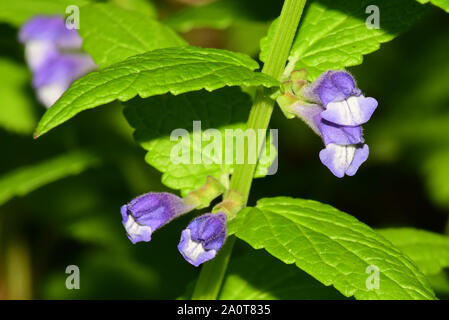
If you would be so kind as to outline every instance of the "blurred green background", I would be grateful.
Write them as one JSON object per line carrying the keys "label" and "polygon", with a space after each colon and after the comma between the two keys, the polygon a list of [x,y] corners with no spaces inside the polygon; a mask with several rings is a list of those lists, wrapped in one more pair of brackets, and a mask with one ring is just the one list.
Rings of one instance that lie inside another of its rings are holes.
{"label": "blurred green background", "polygon": [[[73,156],[80,162],[69,176],[41,187],[23,197],[17,197],[5,202],[0,199],[0,299],[40,299],[139,298],[170,299],[182,296],[198,275],[199,270],[184,261],[176,249],[180,232],[191,218],[183,217],[166,226],[150,243],[131,245],[121,224],[120,206],[142,192],[167,190],[160,182],[160,174],[144,162],[144,151],[133,141],[131,129],[122,114],[123,107],[118,103],[84,113],[36,141],[32,139],[32,131],[45,110],[36,101],[30,83],[30,74],[23,59],[23,48],[17,41],[17,28],[8,24],[0,24],[0,98],[0,194],[6,193],[12,172],[65,154],[72,165]],[[270,126],[279,129],[279,169],[276,175],[254,181],[249,205],[260,198],[282,195],[313,199],[327,203],[355,216],[372,227],[408,226],[448,234],[449,191],[449,20],[442,10],[433,7],[422,20],[406,33],[365,57],[363,64],[349,69],[354,75],[363,91],[379,101],[379,107],[369,124],[365,126],[365,137],[371,149],[370,158],[361,168],[356,176],[337,179],[319,162],[318,155],[322,142],[299,120],[286,120],[277,108]],[[214,22],[197,20],[195,26],[179,23],[197,1],[171,1],[154,1],[161,18],[177,28],[192,45],[215,47],[245,52],[257,58],[260,37],[264,36],[271,20],[279,14],[282,1],[233,1],[231,6],[216,9],[223,18]],[[258,259],[267,259],[268,254],[253,251],[239,240],[232,258],[250,265]],[[67,290],[65,286],[65,267],[76,264],[81,270],[81,290]],[[449,282],[442,273],[434,283],[439,297],[447,297]],[[229,273],[237,272],[239,277],[247,277],[243,270],[234,271],[232,261]],[[280,292],[271,294],[275,298],[295,298]],[[83,155],[72,154],[83,149]],[[281,266],[291,271],[292,266]],[[23,175],[25,182],[33,183]]]}

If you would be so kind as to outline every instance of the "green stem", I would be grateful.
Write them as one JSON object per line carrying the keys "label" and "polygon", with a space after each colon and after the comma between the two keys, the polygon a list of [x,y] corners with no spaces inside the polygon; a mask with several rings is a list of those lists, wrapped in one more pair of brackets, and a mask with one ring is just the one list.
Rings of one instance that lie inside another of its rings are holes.
{"label": "green stem", "polygon": [[221,284],[225,274],[235,240],[235,236],[230,236],[223,247],[215,258],[203,266],[198,279],[192,296],[192,300],[212,300],[216,299],[218,295],[221,288]]}
{"label": "green stem", "polygon": [[[279,80],[284,70],[291,46],[306,0],[285,0],[274,37],[262,72]],[[274,101],[270,99],[266,89],[260,88],[257,93],[254,104],[251,110],[247,124],[247,128],[254,129],[267,129],[270,121],[274,105]],[[240,192],[243,196],[245,204],[247,201],[252,181],[257,164],[246,164],[236,166],[231,182],[231,189]]]}
{"label": "green stem", "polygon": [[[271,42],[267,60],[261,72],[279,80],[284,70],[285,66],[296,30],[306,2],[306,0],[285,0],[272,42]],[[192,297],[193,300],[211,299],[216,299],[219,293],[235,240],[235,236],[230,236],[218,256],[214,259],[203,266]],[[257,91],[254,103],[251,110],[247,124],[248,129],[259,129],[266,130],[269,124],[274,105],[274,101],[269,97],[269,93],[267,89],[261,88]],[[248,198],[254,174],[256,168],[256,164],[245,163],[241,165],[237,165],[232,176],[230,189],[239,192],[243,197],[244,205],[246,205]]]}

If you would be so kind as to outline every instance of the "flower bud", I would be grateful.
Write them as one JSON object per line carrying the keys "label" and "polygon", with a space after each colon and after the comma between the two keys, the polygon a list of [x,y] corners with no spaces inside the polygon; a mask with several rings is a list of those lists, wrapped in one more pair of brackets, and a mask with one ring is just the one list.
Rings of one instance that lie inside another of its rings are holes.
{"label": "flower bud", "polygon": [[151,236],[154,231],[166,224],[175,218],[194,209],[193,206],[185,204],[184,200],[173,194],[163,192],[161,193],[147,193],[136,198],[129,203],[121,207],[122,223],[126,230],[128,237],[134,244],[141,241],[147,242],[151,240]]}
{"label": "flower bud", "polygon": [[302,97],[302,89],[307,85],[306,74],[306,69],[302,69],[291,72],[289,80],[283,82],[283,93],[275,98],[277,102],[284,114],[288,119],[294,118],[296,114],[291,108],[294,104],[299,104],[303,105],[308,104]]}
{"label": "flower bud", "polygon": [[220,212],[216,214],[205,214],[194,219],[182,233],[178,249],[186,261],[197,267],[201,264],[214,258],[224,243],[227,234],[226,223],[227,219],[226,214]]}

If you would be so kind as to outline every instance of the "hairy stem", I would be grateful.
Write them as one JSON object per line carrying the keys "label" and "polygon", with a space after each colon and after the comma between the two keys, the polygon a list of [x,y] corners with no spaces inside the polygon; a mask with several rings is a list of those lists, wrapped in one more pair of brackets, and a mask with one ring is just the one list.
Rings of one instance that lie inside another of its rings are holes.
{"label": "hairy stem", "polygon": [[[306,0],[285,0],[272,42],[271,43],[266,62],[261,72],[271,76],[279,80],[283,72],[291,47],[292,43]],[[203,266],[192,297],[193,300],[210,299],[208,300],[216,299],[219,293],[235,240],[235,236],[230,236],[218,256],[213,260],[207,263]],[[274,105],[274,101],[269,96],[269,91],[263,88],[259,88],[256,94],[255,100],[250,112],[249,118],[247,124],[248,129],[259,129],[266,130],[269,124]],[[256,164],[245,163],[241,165],[237,165],[232,176],[230,189],[239,192],[243,197],[244,205],[246,205],[248,198],[254,174],[256,168]]]}

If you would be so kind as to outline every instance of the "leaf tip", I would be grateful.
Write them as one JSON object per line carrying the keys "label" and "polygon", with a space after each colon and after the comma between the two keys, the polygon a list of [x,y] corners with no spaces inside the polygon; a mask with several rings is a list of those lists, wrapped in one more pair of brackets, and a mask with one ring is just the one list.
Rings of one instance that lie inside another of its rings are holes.
{"label": "leaf tip", "polygon": [[33,133],[33,139],[35,140],[39,138],[42,134],[42,133],[37,130]]}

